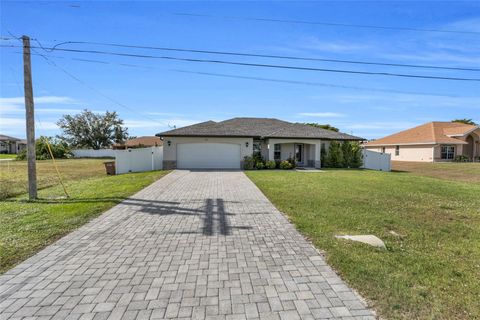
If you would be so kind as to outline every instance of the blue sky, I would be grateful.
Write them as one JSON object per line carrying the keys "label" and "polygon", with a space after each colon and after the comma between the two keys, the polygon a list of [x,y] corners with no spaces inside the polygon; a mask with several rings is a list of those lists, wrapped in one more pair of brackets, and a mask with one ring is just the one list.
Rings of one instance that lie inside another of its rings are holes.
{"label": "blue sky", "polygon": [[[32,59],[38,135],[59,134],[55,124],[62,114],[73,114],[84,108],[100,112],[116,110],[128,127],[131,135],[151,135],[168,129],[169,125],[178,127],[206,120],[222,120],[237,116],[272,117],[290,121],[327,123],[339,127],[342,131],[369,138],[376,138],[429,121],[448,121],[455,118],[471,118],[480,123],[480,82],[446,81],[261,68],[163,60],[95,55],[86,53],[50,52],[36,49],[82,82],[78,82],[36,54]],[[1,1],[1,36],[26,34],[39,40],[45,48],[61,41],[87,41],[196,49],[396,63],[478,68],[480,63],[480,2],[352,2],[231,2],[187,2],[39,1],[33,2]],[[0,54],[0,133],[21,137],[25,136],[25,128],[22,83],[22,57],[18,48],[2,48]],[[71,43],[61,48],[96,50],[259,63],[269,63],[307,67],[369,71],[380,71],[441,76],[480,78],[480,72],[434,70],[236,57],[106,47]],[[479,32],[475,34],[467,34],[341,27],[232,19],[224,16],[264,18]],[[311,85],[233,78],[218,75],[266,78],[280,80],[318,83]],[[206,14],[210,17],[184,16],[177,13]],[[73,59],[97,60],[110,63],[86,62]],[[3,45],[18,44],[14,41],[1,41]]]}

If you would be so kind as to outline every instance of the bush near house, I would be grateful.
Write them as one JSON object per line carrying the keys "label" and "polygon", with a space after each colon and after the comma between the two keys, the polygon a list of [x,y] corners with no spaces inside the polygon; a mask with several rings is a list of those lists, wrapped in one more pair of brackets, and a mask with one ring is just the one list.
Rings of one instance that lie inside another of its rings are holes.
{"label": "bush near house", "polygon": [[457,155],[456,157],[455,155],[454,162],[469,162],[469,160],[468,156],[464,155]]}
{"label": "bush near house", "polygon": [[249,156],[245,156],[244,159],[244,169],[247,170],[253,170],[255,167],[255,160],[254,158]]}
{"label": "bush near house", "polygon": [[358,142],[353,142],[347,141],[340,143],[336,141],[332,141],[329,148],[329,152],[325,155],[325,150],[326,149],[322,148],[321,155],[321,161],[324,167],[331,168],[358,168],[362,166],[363,162],[363,158],[360,146]]}
{"label": "bush near house", "polygon": [[[36,140],[35,146],[36,152],[36,160],[44,160],[51,159],[51,157],[47,142],[47,140],[50,145],[51,151],[55,159],[60,159],[69,158],[72,156],[70,148],[66,142],[55,138],[51,138],[40,136],[40,138]],[[26,154],[27,150],[25,148],[17,155],[16,160],[26,160],[27,156]]]}
{"label": "bush near house", "polygon": [[265,167],[268,169],[275,169],[276,167],[277,166],[275,161],[271,160],[267,161],[266,160]]}
{"label": "bush near house", "polygon": [[279,165],[279,168],[282,169],[286,170],[294,168],[293,167],[293,166],[290,161],[285,160],[283,161],[281,161]]}

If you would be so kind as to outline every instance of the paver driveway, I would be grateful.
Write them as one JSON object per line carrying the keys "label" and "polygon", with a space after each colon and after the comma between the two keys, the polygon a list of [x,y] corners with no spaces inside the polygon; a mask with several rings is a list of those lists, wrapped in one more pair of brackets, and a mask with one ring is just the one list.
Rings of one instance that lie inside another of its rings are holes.
{"label": "paver driveway", "polygon": [[153,319],[159,318],[272,319],[373,318],[372,314],[363,303],[326,264],[321,256],[294,228],[242,172],[201,172],[175,171],[168,175],[42,251],[0,277],[0,319],[15,319],[25,317],[41,319]]}

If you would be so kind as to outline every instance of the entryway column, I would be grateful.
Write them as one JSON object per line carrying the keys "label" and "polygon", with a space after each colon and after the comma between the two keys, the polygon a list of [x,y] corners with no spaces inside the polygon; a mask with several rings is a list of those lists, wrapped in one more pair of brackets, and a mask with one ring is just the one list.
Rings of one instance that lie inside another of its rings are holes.
{"label": "entryway column", "polygon": [[268,142],[268,159],[265,160],[274,160],[274,142],[270,140]]}
{"label": "entryway column", "polygon": [[315,168],[321,169],[321,141],[315,143]]}

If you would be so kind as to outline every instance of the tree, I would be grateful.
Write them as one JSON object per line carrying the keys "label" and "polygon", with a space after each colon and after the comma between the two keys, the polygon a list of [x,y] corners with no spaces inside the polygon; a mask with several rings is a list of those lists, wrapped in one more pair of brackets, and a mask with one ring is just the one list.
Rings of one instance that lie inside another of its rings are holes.
{"label": "tree", "polygon": [[330,144],[329,151],[326,157],[326,167],[335,168],[339,168],[343,167],[344,162],[343,158],[343,154],[341,146],[337,141],[332,141]]}
{"label": "tree", "polygon": [[86,109],[79,114],[73,116],[69,115],[65,115],[56,123],[62,129],[63,133],[60,138],[68,143],[70,146],[78,148],[87,148],[98,149],[110,147],[113,143],[121,143],[128,138],[128,128],[123,127],[123,120],[120,120],[116,112],[107,112],[103,115],[94,113]]}
{"label": "tree", "polygon": [[350,142],[350,143],[352,150],[352,156],[350,166],[352,168],[360,168],[363,164],[363,159],[362,148],[359,142]]}
{"label": "tree", "polygon": [[312,126],[315,127],[320,128],[337,132],[339,132],[339,129],[328,124],[309,123],[303,123],[306,125]]}
{"label": "tree", "polygon": [[[40,136],[35,142],[36,156],[36,160],[46,160],[51,158],[50,149],[55,159],[67,158],[71,156],[70,149],[66,142],[56,138]],[[26,154],[27,150],[23,149],[17,156],[17,160],[25,160],[27,156]],[[49,150],[47,143],[47,139],[50,146]]]}
{"label": "tree", "polygon": [[478,125],[471,119],[463,118],[465,119],[456,119],[452,120],[452,122],[468,124],[469,125]]}

